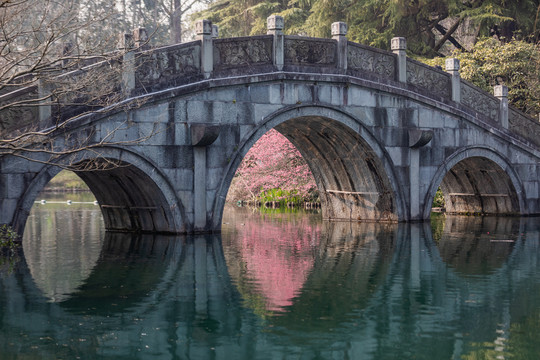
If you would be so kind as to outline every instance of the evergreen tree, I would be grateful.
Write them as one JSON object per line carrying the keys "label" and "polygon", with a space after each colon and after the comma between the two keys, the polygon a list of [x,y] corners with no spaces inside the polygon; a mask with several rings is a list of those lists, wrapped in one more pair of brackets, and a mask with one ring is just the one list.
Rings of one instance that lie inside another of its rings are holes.
{"label": "evergreen tree", "polygon": [[[220,27],[221,32],[225,37],[261,34],[266,33],[266,18],[273,13],[283,16],[285,21],[285,33],[321,37],[330,37],[330,23],[337,21],[346,21],[349,26],[349,39],[378,48],[388,49],[391,37],[402,36],[407,38],[409,51],[412,54],[433,57],[437,55],[441,46],[439,37],[448,34],[444,41],[450,40],[458,47],[462,46],[451,36],[464,19],[468,19],[475,24],[478,38],[490,35],[509,40],[514,36],[535,44],[540,38],[540,26],[538,22],[540,7],[540,0],[445,0],[441,1],[425,0],[410,1],[406,0],[280,0],[276,1],[262,0],[219,0],[205,10],[196,14],[195,18],[208,18]],[[447,29],[440,22],[449,18],[454,26]]]}

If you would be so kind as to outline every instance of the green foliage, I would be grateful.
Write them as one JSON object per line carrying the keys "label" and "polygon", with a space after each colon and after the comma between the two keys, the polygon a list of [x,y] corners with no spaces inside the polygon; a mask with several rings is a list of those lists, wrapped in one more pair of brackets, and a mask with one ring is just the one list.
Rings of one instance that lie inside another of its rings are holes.
{"label": "green foliage", "polygon": [[260,192],[259,199],[260,203],[273,202],[279,202],[283,206],[289,203],[300,204],[304,200],[297,190],[284,190],[279,188],[275,188]]}
{"label": "green foliage", "polygon": [[0,253],[6,253],[10,255],[14,255],[16,251],[19,247],[20,243],[18,242],[19,236],[11,226],[5,225],[0,226]]}
{"label": "green foliage", "polygon": [[[502,42],[492,38],[485,38],[477,42],[471,52],[457,52],[452,56],[460,59],[460,73],[462,78],[471,82],[486,91],[492,93],[494,85],[505,84],[509,89],[508,99],[511,105],[531,116],[536,117],[540,114],[540,44],[535,45],[521,40],[512,40],[508,42]],[[436,58],[429,60],[423,60],[430,65],[440,65],[444,67],[445,58]]]}
{"label": "green foliage", "polygon": [[47,186],[50,188],[65,190],[82,190],[89,191],[88,187],[74,172],[63,170],[51,180]]}
{"label": "green foliage", "polygon": [[444,233],[446,215],[444,213],[440,213],[432,212],[431,215],[431,226],[432,234],[434,242],[438,244],[441,240]]}
{"label": "green foliage", "polygon": [[441,188],[439,187],[435,195],[433,202],[432,207],[437,208],[444,208],[445,204],[444,197]]}
{"label": "green foliage", "polygon": [[407,37],[408,52],[412,54],[433,57],[437,55],[435,34],[441,35],[435,28],[443,19],[450,19],[454,22],[466,18],[472,21],[479,34],[489,35],[493,33],[501,37],[511,38],[520,34],[521,38],[532,43],[538,41],[540,32],[537,20],[540,4],[540,0],[492,0],[478,1],[444,0],[440,1],[424,0],[411,1],[401,0],[343,0],[339,1],[327,0],[219,0],[206,10],[195,14],[195,18],[208,18],[220,27],[220,32],[224,37],[254,35],[266,33],[266,19],[269,15],[276,14],[282,16],[285,22],[285,33],[321,37],[330,37],[330,23],[337,21],[345,21],[349,26],[348,39],[379,48],[388,49],[392,37],[398,36]]}

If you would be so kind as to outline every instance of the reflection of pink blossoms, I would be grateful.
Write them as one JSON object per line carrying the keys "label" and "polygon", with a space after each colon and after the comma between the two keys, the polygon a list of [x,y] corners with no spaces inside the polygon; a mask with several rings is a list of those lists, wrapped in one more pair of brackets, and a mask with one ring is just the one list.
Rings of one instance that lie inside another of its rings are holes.
{"label": "reflection of pink blossoms", "polygon": [[[238,169],[232,184],[231,189],[234,194],[234,200],[242,199],[242,197],[257,197],[263,191],[274,189],[280,189],[288,191],[292,191],[296,190],[301,197],[307,198],[309,192],[317,188],[312,174],[308,166],[297,149],[285,137],[275,130],[271,129],[256,142],[246,155]],[[244,194],[238,194],[242,189],[247,190]]]}
{"label": "reflection of pink blossoms", "polygon": [[243,260],[246,264],[249,277],[256,281],[258,291],[265,299],[267,304],[266,309],[272,311],[280,311],[286,306],[292,305],[292,299],[298,295],[304,284],[313,265],[315,256],[314,251],[315,243],[320,237],[320,223],[311,224],[304,219],[305,223],[301,224],[290,221],[279,224],[273,224],[269,222],[246,221],[245,226],[237,227],[239,233],[237,238],[240,246]]}

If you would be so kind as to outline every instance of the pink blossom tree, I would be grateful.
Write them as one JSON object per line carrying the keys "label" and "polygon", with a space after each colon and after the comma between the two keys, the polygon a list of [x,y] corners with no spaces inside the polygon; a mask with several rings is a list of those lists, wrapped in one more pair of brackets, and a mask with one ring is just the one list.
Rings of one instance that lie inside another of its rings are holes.
{"label": "pink blossom tree", "polygon": [[229,192],[229,200],[260,200],[265,198],[272,201],[312,200],[316,193],[317,188],[311,171],[300,153],[288,139],[272,128],[256,142],[246,155],[238,169],[232,182]]}

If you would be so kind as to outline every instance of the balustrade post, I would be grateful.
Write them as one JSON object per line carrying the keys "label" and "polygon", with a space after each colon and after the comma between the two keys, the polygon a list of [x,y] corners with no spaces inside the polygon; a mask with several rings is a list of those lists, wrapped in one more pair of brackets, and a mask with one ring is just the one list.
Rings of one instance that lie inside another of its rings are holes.
{"label": "balustrade post", "polygon": [[500,123],[503,128],[508,129],[509,125],[508,117],[509,113],[508,104],[508,87],[504,85],[495,85],[494,88],[494,96],[500,100],[499,115],[499,119]]}
{"label": "balustrade post", "polygon": [[346,36],[347,34],[347,24],[344,22],[335,22],[331,24],[332,39],[337,40],[337,66],[339,69],[346,70],[347,68],[347,51],[348,41]]}
{"label": "balustrade post", "polygon": [[135,48],[137,48],[143,50],[149,48],[148,41],[148,37],[146,29],[141,27],[142,28],[137,28],[133,30],[133,41]]}
{"label": "balustrade post", "polygon": [[125,33],[121,34],[117,48],[123,52],[122,65],[122,89],[125,95],[129,95],[135,87],[135,57],[133,49],[134,45],[133,34]]}
{"label": "balustrade post", "polygon": [[212,39],[217,39],[219,36],[219,29],[218,25],[212,25]]}
{"label": "balustrade post", "polygon": [[406,39],[403,37],[395,37],[391,39],[391,48],[393,53],[397,55],[397,80],[403,83],[407,83],[407,78],[406,69],[407,65],[406,52]]}
{"label": "balustrade post", "polygon": [[61,59],[62,68],[64,68],[64,69],[68,67],[74,63],[72,59],[71,59],[74,55],[74,47],[72,42],[68,41],[67,41],[62,44],[62,46],[59,55]]}
{"label": "balustrade post", "polygon": [[48,120],[50,119],[52,114],[51,103],[51,84],[44,79],[38,79],[38,95],[40,102],[38,109],[39,122],[41,130],[48,127],[53,124],[48,124]]}
{"label": "balustrade post", "polygon": [[452,100],[459,103],[461,99],[461,79],[459,71],[460,69],[460,64],[459,59],[455,58],[446,59],[445,64],[446,71],[451,74],[451,96]]}
{"label": "balustrade post", "polygon": [[205,78],[209,78],[213,70],[213,27],[211,21],[205,19],[203,20],[198,20],[195,25],[196,29],[196,39],[201,41],[201,70],[203,73]]}
{"label": "balustrade post", "polygon": [[283,17],[276,15],[272,15],[267,18],[267,35],[273,35],[273,63],[279,72],[283,69],[284,63],[284,36],[283,32],[284,26],[284,21]]}

